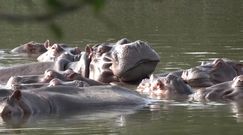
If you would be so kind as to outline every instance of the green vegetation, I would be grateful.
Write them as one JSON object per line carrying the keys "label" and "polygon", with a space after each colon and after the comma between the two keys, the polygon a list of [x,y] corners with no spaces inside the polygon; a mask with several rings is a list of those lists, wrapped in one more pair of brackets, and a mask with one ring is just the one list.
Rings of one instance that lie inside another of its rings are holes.
{"label": "green vegetation", "polygon": [[100,10],[101,10],[105,3],[105,0],[74,0],[70,1],[60,0],[45,0],[41,1],[33,0],[18,0],[20,1],[13,3],[9,3],[15,7],[18,2],[20,6],[22,5],[28,8],[26,12],[12,12],[7,10],[9,9],[4,9],[0,6],[0,20],[2,21],[6,21],[12,23],[21,23],[25,22],[33,23],[37,22],[38,23],[47,23],[50,29],[57,37],[58,38],[62,38],[63,34],[62,35],[62,30],[54,20],[54,19],[58,17],[66,14],[71,13],[87,6],[88,6],[92,7],[95,13],[98,14]]}

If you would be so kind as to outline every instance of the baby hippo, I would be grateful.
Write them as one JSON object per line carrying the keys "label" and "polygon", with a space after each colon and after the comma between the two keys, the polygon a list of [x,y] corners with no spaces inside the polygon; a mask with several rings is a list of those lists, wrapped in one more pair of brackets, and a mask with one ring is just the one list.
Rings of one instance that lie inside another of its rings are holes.
{"label": "baby hippo", "polygon": [[192,94],[192,90],[190,86],[185,83],[181,78],[177,76],[172,74],[169,74],[165,77],[154,77],[152,74],[151,77],[148,79],[146,79],[142,80],[142,81],[137,88],[137,91],[141,92],[141,93],[150,95],[151,96],[155,96],[161,99],[174,99],[182,97],[186,97],[190,94]]}
{"label": "baby hippo", "polygon": [[243,67],[241,63],[236,62],[228,60],[220,59],[215,59],[214,61],[209,63],[203,64],[199,66],[186,70],[183,72],[181,77],[191,86],[194,87],[208,87],[213,85],[216,84],[231,80],[235,77],[242,74],[242,67]]}
{"label": "baby hippo", "polygon": [[205,88],[197,90],[197,92],[191,95],[191,99],[195,101],[222,101],[226,100],[235,101],[239,101],[243,100],[243,75],[241,75],[236,77],[231,81],[230,81],[222,83]]}

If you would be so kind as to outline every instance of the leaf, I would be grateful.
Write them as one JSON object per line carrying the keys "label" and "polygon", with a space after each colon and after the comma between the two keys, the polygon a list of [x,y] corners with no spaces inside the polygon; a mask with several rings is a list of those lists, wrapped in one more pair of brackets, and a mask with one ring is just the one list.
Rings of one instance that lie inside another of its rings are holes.
{"label": "leaf", "polygon": [[105,4],[105,0],[86,0],[87,3],[91,4],[91,6],[93,6],[95,11],[97,12],[101,10],[104,6]]}
{"label": "leaf", "polygon": [[58,10],[63,7],[63,5],[60,1],[56,0],[47,0],[45,1],[47,5],[50,9],[51,10]]}

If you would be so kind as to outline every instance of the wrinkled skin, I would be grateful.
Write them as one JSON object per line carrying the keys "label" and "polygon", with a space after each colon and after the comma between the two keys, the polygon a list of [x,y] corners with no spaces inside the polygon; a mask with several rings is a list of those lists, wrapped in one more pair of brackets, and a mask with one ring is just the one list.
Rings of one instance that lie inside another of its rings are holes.
{"label": "wrinkled skin", "polygon": [[44,45],[47,51],[39,56],[37,59],[39,62],[52,62],[58,57],[61,55],[63,55],[60,57],[65,57],[66,59],[73,60],[78,60],[79,58],[80,57],[75,55],[79,55],[81,51],[80,48],[76,47],[74,48],[70,48],[65,46],[61,44],[55,44],[51,45],[49,41],[47,42],[45,42]]}
{"label": "wrinkled skin", "polygon": [[242,74],[242,64],[236,62],[223,60],[224,59],[217,59],[210,63],[202,64],[201,66],[197,66],[197,67],[186,70],[183,72],[181,77],[189,84],[193,87],[206,87],[211,86],[215,84],[221,83],[223,82],[232,80],[235,77]]}
{"label": "wrinkled skin", "polygon": [[11,76],[15,76],[30,75],[39,75],[44,73],[46,69],[54,68],[53,67],[54,63],[52,62],[36,62],[38,63],[34,63],[22,64],[10,67],[5,68],[1,68],[0,71],[0,83],[6,83],[9,79]]}
{"label": "wrinkled skin", "polygon": [[88,78],[89,76],[89,66],[91,59],[90,57],[91,49],[88,45],[85,49],[85,52],[81,52],[79,56],[80,56],[78,61],[73,61],[66,58],[61,57],[59,56],[55,62],[54,66],[54,70],[59,71],[64,71],[68,69],[72,69],[74,72],[79,73],[84,77]]}
{"label": "wrinkled skin", "polygon": [[235,101],[239,101],[243,100],[243,75],[241,75],[236,77],[231,81],[229,81],[215,85],[214,85],[210,87],[204,88],[197,90],[197,92],[192,95],[192,100],[199,101],[228,101],[226,100]]}
{"label": "wrinkled skin", "polygon": [[153,97],[157,97],[161,99],[177,99],[182,97],[186,97],[191,94],[192,94],[192,90],[190,86],[185,83],[181,78],[177,76],[172,74],[168,74],[167,76],[163,77],[156,77],[153,75],[148,79],[143,79],[141,83],[138,85],[137,90],[138,91],[144,94],[147,94],[152,96]]}
{"label": "wrinkled skin", "polygon": [[[41,54],[47,51],[47,50],[44,45],[46,43],[38,43],[33,41],[29,41],[31,42],[26,43],[15,48],[10,51],[12,53],[21,53],[30,54],[28,55],[33,54]],[[49,42],[48,40],[45,42]]]}
{"label": "wrinkled skin", "polygon": [[142,41],[138,41],[132,42],[126,39],[122,39],[115,43],[106,43],[98,45],[92,47],[93,50],[91,56],[90,71],[89,78],[98,81],[108,83],[110,82],[121,81],[127,82],[132,81],[138,81],[144,78],[149,76],[154,70],[156,66],[160,59],[157,53],[146,43]]}
{"label": "wrinkled skin", "polygon": [[97,86],[78,88],[80,87],[75,87],[59,86],[43,88],[26,91],[15,90],[12,94],[1,101],[1,106],[0,110],[1,116],[5,119],[18,116],[19,117],[27,117],[31,115],[52,114],[60,114],[74,112],[82,111],[85,109],[110,106],[138,106],[147,104],[149,101],[134,91],[122,87],[105,85],[106,86]]}

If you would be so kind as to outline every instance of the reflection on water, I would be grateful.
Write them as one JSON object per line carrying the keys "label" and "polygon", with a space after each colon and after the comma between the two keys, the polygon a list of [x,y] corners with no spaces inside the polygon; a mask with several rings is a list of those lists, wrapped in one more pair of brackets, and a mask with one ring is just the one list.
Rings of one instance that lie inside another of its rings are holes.
{"label": "reflection on water", "polygon": [[[89,8],[82,9],[76,13],[64,16],[55,20],[63,29],[65,38],[60,42],[83,48],[86,44],[116,40],[125,37],[132,40],[140,39],[149,42],[154,49],[159,53],[161,60],[155,72],[158,73],[172,71],[180,69],[186,69],[198,65],[203,61],[212,60],[216,58],[228,58],[242,62],[243,28],[243,1],[241,0],[167,0],[109,0],[101,13],[116,25],[116,27],[112,27],[96,18]],[[222,135],[231,134],[242,134],[243,131],[242,124],[243,105],[236,103],[193,103],[169,101],[153,105],[149,108],[145,108],[134,111],[123,112],[125,110],[107,111],[101,110],[78,115],[72,115],[68,117],[53,116],[49,116],[42,118],[32,118],[21,123],[0,121],[0,134],[139,134],[143,135],[152,134],[199,134],[218,134]],[[21,25],[13,25],[0,21],[0,67],[5,67],[16,64],[35,61],[34,58],[26,56],[9,54],[9,49],[32,40],[42,42],[49,38],[53,42],[57,41],[45,25],[37,23],[33,24],[25,23]],[[23,4],[19,5],[20,1],[15,0],[11,1],[0,1],[1,8],[19,12],[28,12],[27,8],[23,7]],[[32,0],[38,3],[39,0]],[[128,87],[135,88],[133,85]]]}

